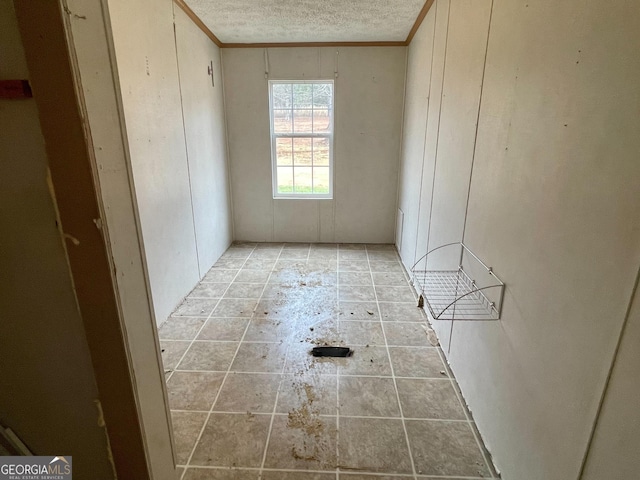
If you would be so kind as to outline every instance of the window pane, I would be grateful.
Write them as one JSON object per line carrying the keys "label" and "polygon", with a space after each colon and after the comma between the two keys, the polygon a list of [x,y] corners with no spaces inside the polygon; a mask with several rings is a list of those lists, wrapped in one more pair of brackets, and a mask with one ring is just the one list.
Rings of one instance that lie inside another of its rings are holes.
{"label": "window pane", "polygon": [[295,193],[312,193],[312,167],[296,167],[294,170],[295,181],[295,185],[294,189]]}
{"label": "window pane", "polygon": [[292,85],[293,89],[293,102],[294,108],[312,108],[313,90],[313,84],[299,83]]}
{"label": "window pane", "polygon": [[330,130],[330,118],[328,109],[317,109],[313,111],[313,133],[328,133]]}
{"label": "window pane", "polygon": [[330,184],[329,182],[330,178],[329,167],[313,167],[313,193],[325,194],[329,192]]}
{"label": "window pane", "polygon": [[291,108],[292,104],[292,84],[273,84],[272,88],[273,108]]}
{"label": "window pane", "polygon": [[313,95],[313,100],[314,108],[328,108],[331,106],[332,90],[332,83],[320,83],[314,84]]}
{"label": "window pane", "polygon": [[274,133],[292,133],[292,114],[291,110],[278,110],[274,109],[273,115],[274,127]]}
{"label": "window pane", "polygon": [[293,167],[277,167],[277,189],[278,193],[293,193]]}
{"label": "window pane", "polygon": [[293,110],[294,120],[294,132],[299,133],[308,133],[312,132],[312,110]]}
{"label": "window pane", "polygon": [[329,166],[329,138],[313,138],[313,165],[324,165]]}
{"label": "window pane", "polygon": [[293,158],[292,153],[292,138],[276,138],[276,157],[278,166],[283,165],[292,165]]}
{"label": "window pane", "polygon": [[312,138],[293,138],[294,150],[294,161],[295,165],[312,165]]}
{"label": "window pane", "polygon": [[334,91],[333,82],[328,79],[315,83],[309,83],[293,81],[271,83],[271,98],[273,161],[275,172],[274,196],[285,196],[290,193],[299,196],[325,196],[330,193],[330,182],[333,177],[333,172],[330,164],[331,156],[331,144]]}

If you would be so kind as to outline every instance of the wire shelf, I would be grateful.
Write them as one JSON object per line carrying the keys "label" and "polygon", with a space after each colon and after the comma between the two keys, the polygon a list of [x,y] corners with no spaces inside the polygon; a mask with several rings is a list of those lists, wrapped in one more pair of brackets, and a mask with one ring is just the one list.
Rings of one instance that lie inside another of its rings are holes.
{"label": "wire shelf", "polygon": [[[412,281],[420,295],[420,306],[426,306],[434,320],[496,320],[500,318],[505,285],[493,272],[492,268],[487,266],[461,242],[440,246],[426,253],[412,268]],[[429,263],[442,267],[457,263],[457,268],[448,268],[429,269]],[[424,265],[424,269],[419,269],[418,265]]]}

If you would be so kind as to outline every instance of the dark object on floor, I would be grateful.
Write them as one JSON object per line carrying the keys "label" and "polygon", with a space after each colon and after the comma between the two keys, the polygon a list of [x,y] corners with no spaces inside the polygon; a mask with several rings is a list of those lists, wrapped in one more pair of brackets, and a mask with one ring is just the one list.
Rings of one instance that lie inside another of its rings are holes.
{"label": "dark object on floor", "polygon": [[424,308],[424,298],[421,294],[419,297],[418,304],[418,308]]}
{"label": "dark object on floor", "polygon": [[319,346],[321,347],[314,347],[310,353],[315,357],[349,357],[354,353],[350,348],[346,347]]}

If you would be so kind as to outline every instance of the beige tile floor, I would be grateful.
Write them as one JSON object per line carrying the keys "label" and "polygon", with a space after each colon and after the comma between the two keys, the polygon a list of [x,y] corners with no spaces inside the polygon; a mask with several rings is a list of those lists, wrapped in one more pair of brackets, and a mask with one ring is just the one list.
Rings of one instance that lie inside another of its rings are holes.
{"label": "beige tile floor", "polygon": [[[336,480],[467,479],[495,477],[490,461],[439,348],[431,346],[422,326],[427,321],[424,312],[416,307],[416,299],[393,245],[237,244],[231,247],[159,330],[180,470],[182,480]],[[342,359],[319,359],[308,355],[311,347],[326,344],[353,347],[353,357]]]}

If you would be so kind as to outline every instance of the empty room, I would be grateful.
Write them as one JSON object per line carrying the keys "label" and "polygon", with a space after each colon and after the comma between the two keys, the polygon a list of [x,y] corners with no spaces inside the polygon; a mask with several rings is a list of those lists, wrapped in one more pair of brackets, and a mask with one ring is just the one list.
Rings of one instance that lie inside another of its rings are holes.
{"label": "empty room", "polygon": [[72,479],[237,480],[623,480],[640,477],[640,415],[637,408],[640,368],[640,56],[640,6],[635,2],[492,0],[330,0],[323,2],[284,0],[64,0],[45,2],[0,0],[0,186],[0,479],[40,463]]}

